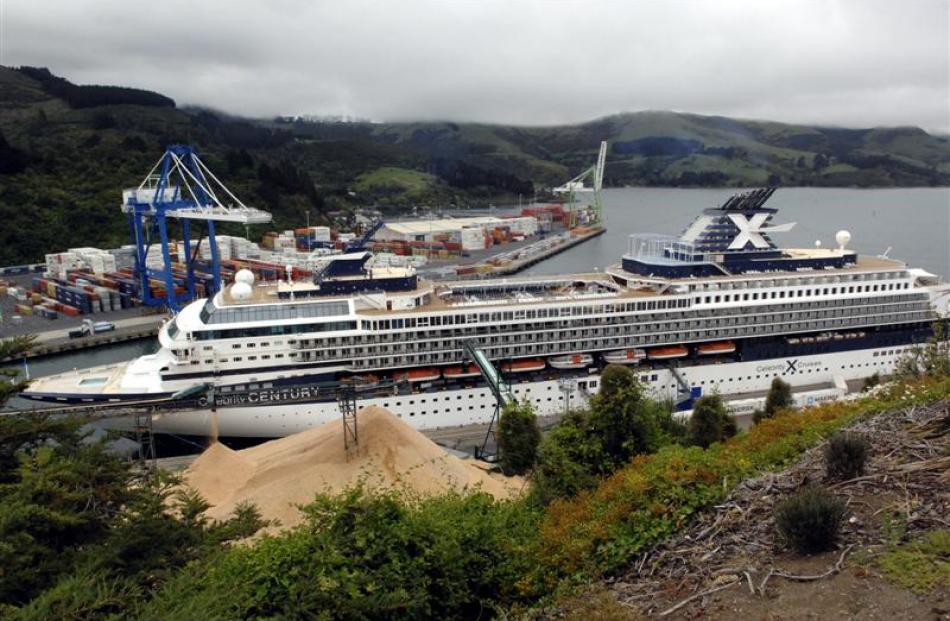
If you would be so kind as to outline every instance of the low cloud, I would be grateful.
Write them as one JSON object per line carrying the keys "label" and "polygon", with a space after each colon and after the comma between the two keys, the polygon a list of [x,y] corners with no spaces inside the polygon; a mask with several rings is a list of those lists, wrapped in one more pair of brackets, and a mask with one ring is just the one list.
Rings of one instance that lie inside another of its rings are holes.
{"label": "low cloud", "polygon": [[163,92],[179,101],[251,116],[286,114],[350,115],[381,120],[443,119],[520,124],[574,123],[621,111],[667,109],[752,118],[849,126],[917,125],[932,131],[950,132],[950,44],[948,40],[948,6],[946,0],[769,2],[759,0],[647,2],[594,1],[312,2],[302,0],[205,2],[170,0],[155,4],[136,1],[1,0],[0,64],[45,66],[75,82],[131,85]]}

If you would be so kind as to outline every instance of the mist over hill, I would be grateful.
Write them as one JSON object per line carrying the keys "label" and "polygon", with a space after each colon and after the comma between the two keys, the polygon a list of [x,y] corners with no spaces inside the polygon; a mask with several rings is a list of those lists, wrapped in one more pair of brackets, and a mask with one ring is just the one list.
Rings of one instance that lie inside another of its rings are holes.
{"label": "mist over hill", "polygon": [[802,185],[876,187],[950,185],[950,139],[910,127],[854,129],[807,126],[658,111],[620,114],[582,124],[553,127],[522,127],[449,122],[371,123],[324,122],[290,118],[244,119],[198,108],[181,108],[162,94],[116,86],[78,86],[41,68],[0,68],[0,252],[0,265],[39,260],[44,253],[75,246],[127,244],[127,225],[119,210],[121,189],[137,185],[169,144],[185,142],[197,146],[206,162],[244,202],[272,211],[275,228],[330,221],[330,214],[373,205],[395,213],[411,206],[473,206],[525,197],[568,180],[593,162],[601,140],[609,140],[606,185],[700,186]]}

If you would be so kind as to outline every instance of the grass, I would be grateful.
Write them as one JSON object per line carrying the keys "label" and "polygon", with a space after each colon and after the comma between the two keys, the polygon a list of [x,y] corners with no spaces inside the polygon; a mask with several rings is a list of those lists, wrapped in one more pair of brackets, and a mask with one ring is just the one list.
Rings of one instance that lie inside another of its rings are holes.
{"label": "grass", "polygon": [[943,529],[932,532],[920,540],[897,546],[877,559],[877,564],[889,580],[918,594],[926,594],[939,589],[950,589],[950,530]]}
{"label": "grass", "polygon": [[436,178],[432,175],[404,168],[385,166],[359,176],[355,185],[357,191],[369,191],[373,189],[392,187],[397,187],[407,192],[414,193],[426,192],[432,184],[436,183]]}

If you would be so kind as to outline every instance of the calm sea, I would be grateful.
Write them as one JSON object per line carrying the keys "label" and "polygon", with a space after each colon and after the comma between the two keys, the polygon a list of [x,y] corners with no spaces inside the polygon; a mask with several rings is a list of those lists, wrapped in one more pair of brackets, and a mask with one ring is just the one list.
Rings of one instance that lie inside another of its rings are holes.
{"label": "calm sea", "polygon": [[[946,277],[950,272],[950,188],[938,188],[871,190],[793,188],[778,190],[767,205],[779,209],[775,223],[796,222],[793,231],[772,235],[781,247],[812,247],[817,239],[826,247],[834,246],[835,232],[846,228],[853,235],[849,247],[866,254],[881,254],[887,251],[889,256]],[[627,246],[628,236],[633,233],[679,234],[702,209],[719,205],[735,191],[728,189],[685,189],[627,188],[606,190],[603,195],[608,231],[603,235],[554,257],[528,270],[526,274],[563,274],[600,269],[619,261]],[[154,341],[144,341],[38,359],[30,364],[31,375],[37,376],[131,359],[154,350]],[[29,403],[13,400],[11,407],[29,407]]]}

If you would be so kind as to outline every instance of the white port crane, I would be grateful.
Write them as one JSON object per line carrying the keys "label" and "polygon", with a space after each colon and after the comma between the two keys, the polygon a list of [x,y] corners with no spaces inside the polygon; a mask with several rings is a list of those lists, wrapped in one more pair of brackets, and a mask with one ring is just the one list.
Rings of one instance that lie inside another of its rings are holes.
{"label": "white port crane", "polygon": [[[593,223],[599,224],[603,223],[603,208],[601,196],[601,192],[606,161],[607,141],[602,141],[600,147],[596,163],[566,183],[553,189],[555,194],[567,194],[571,212],[572,226],[574,217],[577,192],[593,192],[591,206],[594,216]],[[584,181],[589,179],[592,183],[592,187],[586,187]]]}

